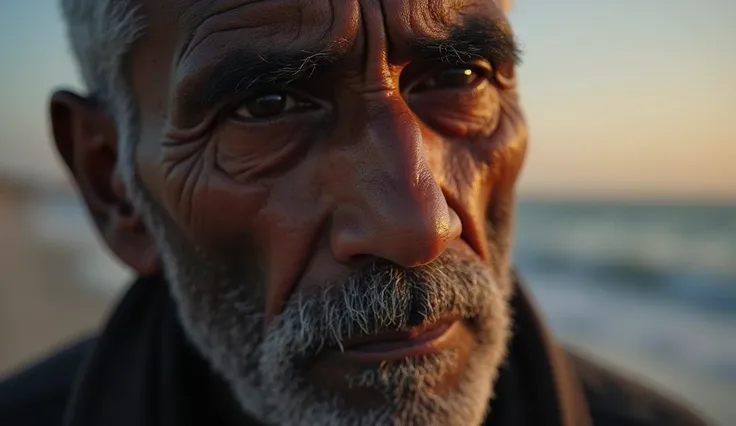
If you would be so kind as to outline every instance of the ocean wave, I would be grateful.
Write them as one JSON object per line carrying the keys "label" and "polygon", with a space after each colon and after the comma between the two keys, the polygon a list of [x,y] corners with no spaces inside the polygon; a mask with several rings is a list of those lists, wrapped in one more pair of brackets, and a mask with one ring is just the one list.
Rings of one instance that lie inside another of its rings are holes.
{"label": "ocean wave", "polygon": [[567,342],[584,346],[595,343],[610,345],[629,353],[645,355],[680,366],[685,370],[694,371],[722,380],[736,382],[736,342],[733,338],[733,330],[736,325],[736,316],[729,313],[696,310],[663,297],[653,298],[642,297],[613,287],[590,286],[588,282],[576,281],[571,277],[553,277],[531,273],[522,273],[555,332]]}
{"label": "ocean wave", "polygon": [[[629,229],[607,230],[605,226],[590,225],[586,227],[579,225],[563,230],[559,228],[555,234],[567,231],[564,235],[545,235],[541,233],[534,236],[520,239],[518,248],[521,255],[531,255],[549,263],[559,262],[558,258],[566,263],[577,261],[602,265],[609,264],[616,265],[618,269],[646,274],[659,270],[692,271],[700,272],[704,271],[727,280],[736,277],[736,233],[732,236],[723,234],[694,236],[670,231]],[[560,226],[555,223],[549,226]]]}
{"label": "ocean wave", "polygon": [[736,274],[728,275],[703,268],[699,269],[680,265],[665,265],[643,262],[640,258],[620,257],[571,256],[563,252],[533,251],[517,253],[517,266],[523,271],[537,276],[554,277],[559,280],[586,283],[590,286],[607,288],[617,291],[631,293],[641,296],[664,297],[689,306],[724,312],[736,312]]}
{"label": "ocean wave", "polygon": [[609,288],[639,296],[665,297],[689,306],[724,312],[736,312],[736,207],[720,206],[660,206],[588,204],[521,203],[517,223],[517,244],[515,252],[517,266],[538,276],[554,277],[562,281],[583,282],[590,286]]}

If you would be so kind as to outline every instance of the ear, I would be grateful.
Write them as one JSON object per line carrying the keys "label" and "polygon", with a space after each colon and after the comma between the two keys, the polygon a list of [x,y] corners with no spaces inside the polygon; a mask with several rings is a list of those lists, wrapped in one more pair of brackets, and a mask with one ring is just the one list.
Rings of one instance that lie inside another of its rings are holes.
{"label": "ear", "polygon": [[507,13],[509,12],[513,3],[513,0],[495,0],[506,14]]}
{"label": "ear", "polygon": [[54,141],[57,149],[76,182],[90,214],[107,245],[120,259],[143,277],[160,273],[160,264],[157,250],[153,239],[126,194],[124,182],[116,171],[118,156],[117,131],[114,121],[101,103],[66,91],[55,92],[50,101],[50,116]]}

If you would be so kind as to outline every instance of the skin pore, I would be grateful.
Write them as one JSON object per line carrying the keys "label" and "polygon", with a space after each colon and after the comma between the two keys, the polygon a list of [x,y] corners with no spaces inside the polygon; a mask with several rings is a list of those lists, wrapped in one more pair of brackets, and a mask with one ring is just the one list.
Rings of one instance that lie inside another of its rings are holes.
{"label": "skin pore", "polygon": [[[230,387],[240,407],[266,424],[411,424],[464,425],[480,423],[488,407],[494,381],[509,336],[510,242],[513,190],[526,150],[526,133],[512,76],[517,54],[502,8],[489,0],[348,0],[342,1],[166,0],[140,2],[147,31],[128,58],[132,92],[137,108],[136,187],[124,188],[116,171],[117,145],[113,123],[100,104],[68,93],[55,94],[51,109],[55,138],[108,245],[140,274],[165,274],[190,339]],[[415,343],[422,336],[434,336],[424,344]]]}

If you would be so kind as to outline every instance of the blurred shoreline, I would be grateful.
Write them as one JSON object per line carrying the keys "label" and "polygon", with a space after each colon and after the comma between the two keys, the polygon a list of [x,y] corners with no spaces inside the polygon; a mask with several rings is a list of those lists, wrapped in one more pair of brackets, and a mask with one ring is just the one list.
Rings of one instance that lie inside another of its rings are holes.
{"label": "blurred shoreline", "polygon": [[74,263],[80,252],[60,241],[54,245],[30,232],[34,225],[29,210],[29,201],[39,193],[0,182],[0,348],[0,376],[9,371],[12,367],[43,356],[51,349],[94,329],[104,316],[113,300],[78,285],[78,278],[75,273]]}
{"label": "blurred shoreline", "polygon": [[[707,286],[707,278],[692,288],[712,291],[706,304],[689,306],[696,300],[685,293],[682,306],[667,300],[672,294],[655,292],[665,289],[661,283],[631,299],[630,289],[617,289],[617,282],[586,282],[601,272],[582,268],[591,265],[589,255],[601,249],[595,245],[612,239],[625,240],[618,228],[611,229],[615,236],[601,234],[584,211],[598,216],[602,204],[604,212],[624,209],[606,220],[614,224],[632,214],[625,206],[636,202],[604,202],[577,200],[529,200],[523,197],[520,219],[523,229],[518,238],[517,263],[555,332],[567,343],[687,401],[723,424],[736,424],[736,407],[731,403],[736,392],[736,342],[728,338],[736,324],[736,304],[729,297],[736,292],[736,281]],[[99,327],[132,277],[122,265],[110,256],[99,240],[71,185],[39,186],[0,178],[0,358],[0,377]],[[605,261],[629,254],[630,246],[613,247],[608,244],[599,255]],[[621,278],[653,280],[661,277],[637,269]],[[683,207],[682,202],[651,205]],[[689,252],[674,252],[669,255],[689,256]],[[579,240],[570,239],[571,228]],[[638,238],[642,232],[634,230],[633,235]],[[656,268],[670,268],[666,263]]]}

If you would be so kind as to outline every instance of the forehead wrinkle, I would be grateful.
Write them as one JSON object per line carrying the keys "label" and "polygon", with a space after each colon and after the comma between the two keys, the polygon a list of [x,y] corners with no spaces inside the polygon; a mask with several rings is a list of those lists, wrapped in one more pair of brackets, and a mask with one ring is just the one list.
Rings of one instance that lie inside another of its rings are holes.
{"label": "forehead wrinkle", "polygon": [[[242,9],[273,0],[238,0],[231,4],[224,2],[209,12],[199,1],[190,5],[191,12],[185,14],[183,21],[185,28],[192,28],[191,34],[183,44],[180,56],[187,56],[199,46],[215,35],[241,29],[254,29],[276,25],[276,23],[267,21],[248,25],[248,20],[243,18]],[[217,3],[215,0],[207,2],[207,6]],[[223,15],[231,15],[224,18]]]}
{"label": "forehead wrinkle", "polygon": [[[344,16],[336,19],[337,9],[345,9],[345,4],[335,5],[329,0],[317,0],[306,2],[299,0],[237,0],[235,4],[231,2],[217,2],[211,1],[202,6],[200,2],[195,3],[186,14],[188,18],[181,21],[183,32],[190,34],[186,40],[179,44],[177,63],[190,56],[205,57],[198,50],[208,50],[215,54],[219,51],[232,49],[234,45],[243,45],[255,51],[259,50],[263,51],[288,49],[292,51],[302,48],[310,49],[315,45],[324,46],[328,41],[343,43],[345,39],[350,39],[356,30],[350,21],[353,16]],[[205,8],[214,3],[218,6],[213,12]]]}
{"label": "forehead wrinkle", "polygon": [[[505,16],[492,0],[428,0],[419,2],[402,2],[395,13],[388,16],[393,16],[393,33],[402,32],[409,32],[415,37],[430,39],[438,39],[446,37],[452,29],[467,20],[480,19],[485,19],[497,21],[505,21]],[[391,34],[392,37],[406,38],[406,35],[398,34]]]}
{"label": "forehead wrinkle", "polygon": [[[283,56],[284,52],[292,59],[297,52],[302,60],[298,65],[293,62],[287,63],[281,73],[281,77],[290,74],[295,75],[314,69],[315,64],[325,62],[325,59],[347,51],[354,44],[358,29],[355,22],[356,14],[354,8],[346,2],[334,4],[327,0],[306,2],[286,0],[271,0],[270,6],[288,3],[291,7],[293,22],[289,20],[279,8],[258,5],[267,5],[265,0],[247,2],[255,9],[248,9],[246,17],[241,3],[234,7],[232,3],[221,5],[214,13],[199,19],[199,23],[210,20],[210,26],[220,27],[204,36],[202,30],[197,38],[193,38],[189,48],[185,48],[174,65],[178,82],[205,71],[211,64],[224,62],[231,53],[239,50],[257,54],[262,52],[265,58]],[[223,13],[236,14],[219,22],[212,21],[216,15],[222,16]],[[237,28],[226,28],[221,22],[230,23],[237,22]],[[294,26],[299,20],[302,24],[298,29]],[[234,34],[234,31],[243,29],[243,33]],[[188,13],[196,13],[193,7]]]}
{"label": "forehead wrinkle", "polygon": [[388,7],[383,0],[359,0],[361,50],[362,63],[360,67],[364,69],[364,78],[372,79],[377,77],[380,79],[387,72],[386,68],[388,64],[388,56],[390,47],[388,31],[388,24],[386,16],[389,12]]}
{"label": "forehead wrinkle", "polygon": [[[453,39],[457,41],[456,33],[470,22],[479,22],[484,21],[495,23],[499,26],[505,24],[505,16],[492,0],[424,0],[420,1],[387,2],[387,8],[390,3],[390,9],[386,15],[388,39],[391,46],[392,56],[388,59],[392,63],[401,63],[406,62],[416,50],[417,45],[424,45],[428,47],[438,41]],[[422,49],[433,58],[440,56],[438,51],[432,52]],[[487,41],[500,40],[500,37],[486,37]],[[463,49],[458,49],[457,53],[461,55]]]}

